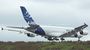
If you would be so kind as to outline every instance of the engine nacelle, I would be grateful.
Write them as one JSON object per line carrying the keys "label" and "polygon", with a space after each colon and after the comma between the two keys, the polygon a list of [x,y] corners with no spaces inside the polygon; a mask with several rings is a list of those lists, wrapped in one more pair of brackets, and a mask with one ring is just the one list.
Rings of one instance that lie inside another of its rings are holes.
{"label": "engine nacelle", "polygon": [[83,35],[87,35],[88,34],[87,31],[80,31],[80,34]]}
{"label": "engine nacelle", "polygon": [[77,33],[76,35],[75,33],[74,37],[78,37]]}
{"label": "engine nacelle", "polygon": [[80,34],[83,35],[85,33],[82,31],[80,31]]}
{"label": "engine nacelle", "polygon": [[35,37],[35,35],[33,34],[27,33],[27,36],[30,37]]}

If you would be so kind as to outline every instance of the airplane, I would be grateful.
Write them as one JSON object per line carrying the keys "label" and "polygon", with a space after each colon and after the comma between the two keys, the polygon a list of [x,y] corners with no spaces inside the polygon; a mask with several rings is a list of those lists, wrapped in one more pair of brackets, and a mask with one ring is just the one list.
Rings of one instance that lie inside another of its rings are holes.
{"label": "airplane", "polygon": [[[84,31],[85,28],[89,26],[85,23],[84,24],[80,26],[75,28],[65,27],[49,26],[44,26],[36,24],[34,20],[33,19],[24,6],[20,6],[21,11],[25,20],[28,24],[28,26],[26,27],[17,27],[11,26],[7,26],[5,27],[17,29],[22,29],[26,31],[13,30],[11,29],[5,29],[9,31],[14,31],[22,33],[24,33],[29,37],[34,37],[38,35],[40,35],[42,37],[46,38],[46,39],[51,41],[56,40],[56,41],[61,39],[62,40],[66,40],[64,38],[68,37],[72,37],[70,38],[74,37],[79,39],[85,35],[89,34],[86,32],[88,31]],[[3,28],[1,28],[1,30],[6,30]]]}

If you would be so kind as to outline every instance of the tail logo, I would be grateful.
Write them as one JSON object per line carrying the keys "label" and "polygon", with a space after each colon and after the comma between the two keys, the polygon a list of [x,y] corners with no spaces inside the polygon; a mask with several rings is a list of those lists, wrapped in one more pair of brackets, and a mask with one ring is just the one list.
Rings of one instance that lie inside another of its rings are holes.
{"label": "tail logo", "polygon": [[31,16],[28,12],[25,7],[21,6],[21,10],[24,17],[24,18],[29,25],[35,24],[35,23]]}

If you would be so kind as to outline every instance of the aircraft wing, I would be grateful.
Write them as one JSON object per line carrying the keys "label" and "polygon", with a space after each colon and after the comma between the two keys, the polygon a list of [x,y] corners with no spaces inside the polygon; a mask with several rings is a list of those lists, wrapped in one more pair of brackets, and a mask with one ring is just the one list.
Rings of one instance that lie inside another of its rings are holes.
{"label": "aircraft wing", "polygon": [[[31,32],[21,30],[19,29],[13,29],[5,28],[1,28],[1,30],[12,31],[22,33],[26,33],[24,34],[29,33]],[[15,28],[17,28],[16,26]]]}
{"label": "aircraft wing", "polygon": [[84,23],[85,24],[75,28],[74,31],[78,32],[81,31],[87,27],[88,27],[88,25]]}
{"label": "aircraft wing", "polygon": [[73,29],[73,30],[67,32],[61,35],[60,37],[71,37],[72,35],[76,35],[77,33],[81,31],[87,27],[88,27],[88,25],[84,23],[84,25],[82,25]]}
{"label": "aircraft wing", "polygon": [[11,28],[22,29],[27,29],[24,27],[20,27],[10,26],[6,26],[7,28]]}
{"label": "aircraft wing", "polygon": [[[1,30],[11,31],[20,33],[25,34],[27,34],[28,37],[35,37],[36,34],[35,34],[31,32],[29,32],[23,29],[25,28],[22,27],[11,27],[7,28],[1,28]],[[19,29],[9,29],[11,28],[21,28]]]}

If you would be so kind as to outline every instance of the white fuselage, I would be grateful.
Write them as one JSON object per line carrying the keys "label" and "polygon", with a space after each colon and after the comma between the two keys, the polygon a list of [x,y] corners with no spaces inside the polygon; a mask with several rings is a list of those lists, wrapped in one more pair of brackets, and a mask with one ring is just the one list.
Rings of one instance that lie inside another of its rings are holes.
{"label": "white fuselage", "polygon": [[74,28],[67,27],[63,27],[51,26],[41,26],[43,30],[44,30],[46,35],[49,36],[57,36],[57,37],[61,35],[66,33],[67,32],[72,30]]}
{"label": "white fuselage", "polygon": [[[64,27],[52,26],[42,26],[41,24],[41,28],[46,32],[44,33],[48,36],[58,37],[74,29],[75,28],[69,27]],[[86,30],[82,30],[84,31],[84,34],[82,35],[78,32],[78,34],[77,32],[78,36],[80,36],[87,35],[88,34]],[[75,37],[73,36],[64,36],[67,37]]]}

